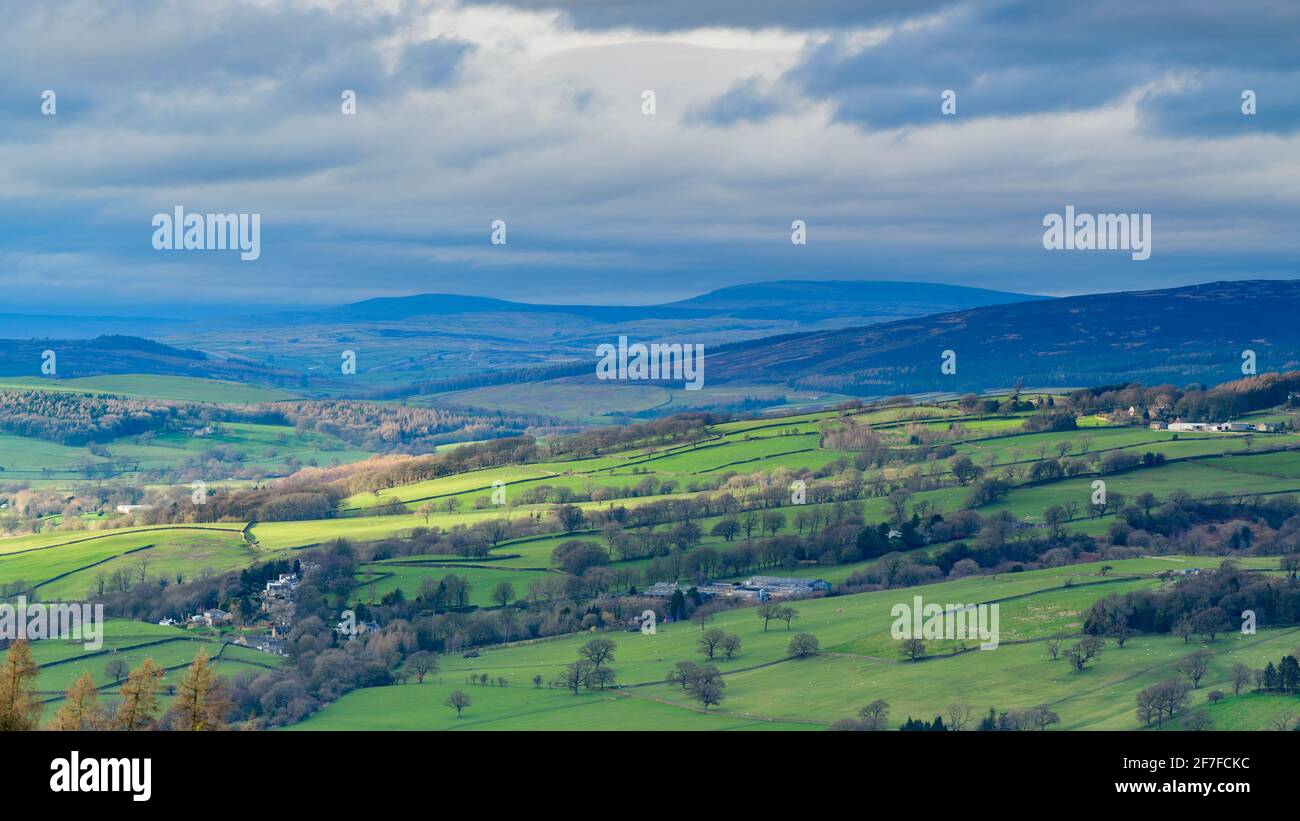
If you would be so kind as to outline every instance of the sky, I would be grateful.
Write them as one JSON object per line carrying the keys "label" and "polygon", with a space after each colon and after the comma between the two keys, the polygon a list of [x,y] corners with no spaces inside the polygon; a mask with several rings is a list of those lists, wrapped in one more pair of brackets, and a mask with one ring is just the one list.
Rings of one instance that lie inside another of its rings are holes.
{"label": "sky", "polygon": [[[1221,279],[1296,278],[1300,245],[1300,6],[1294,0],[1152,4],[1107,0],[1084,3],[762,0],[599,0],[264,2],[101,1],[10,4],[0,44],[0,312],[179,316],[342,304],[377,296],[447,292],[551,303],[644,304],[667,302],[723,286],[774,279],[877,279],[929,281],[1052,295],[1174,286]],[[1043,217],[1071,205],[1081,212],[1151,214],[1152,256],[1043,249]],[[260,257],[252,261],[223,250],[156,250],[153,217],[179,206],[188,212],[260,214]],[[506,243],[491,243],[493,220],[506,222]],[[793,221],[805,222],[807,244],[791,243]],[[941,111],[945,90],[955,92],[956,114]],[[1241,112],[1246,89],[1255,92],[1255,114]],[[355,114],[343,113],[343,91],[355,92]],[[654,91],[654,114],[644,113],[645,91]]]}

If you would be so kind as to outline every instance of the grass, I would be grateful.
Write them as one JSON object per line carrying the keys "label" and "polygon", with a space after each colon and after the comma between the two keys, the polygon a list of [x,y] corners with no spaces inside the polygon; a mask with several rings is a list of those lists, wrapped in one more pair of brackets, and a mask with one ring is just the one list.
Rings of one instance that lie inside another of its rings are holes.
{"label": "grass", "polygon": [[69,392],[114,394],[128,397],[195,402],[246,403],[271,402],[295,398],[296,395],[282,390],[249,384],[193,377],[136,374],[55,379],[35,377],[0,377],[0,389],[33,390],[48,390]]}
{"label": "grass", "polygon": [[[722,613],[709,625],[742,637],[742,653],[733,661],[718,661],[728,686],[721,712],[735,719],[822,724],[853,715],[860,706],[877,697],[890,701],[898,724],[908,715],[931,718],[957,700],[978,710],[1024,708],[1045,702],[1060,714],[1066,729],[1137,729],[1133,708],[1137,690],[1172,676],[1175,663],[1200,645],[1169,636],[1136,636],[1122,650],[1111,644],[1085,672],[1075,673],[1064,660],[1051,661],[1041,637],[1078,627],[1077,613],[1098,596],[1158,584],[1153,578],[1104,581],[1098,563],[999,576],[974,578],[923,587],[798,602],[799,615],[790,632],[778,621],[765,632],[752,608]],[[701,630],[692,623],[661,624],[656,635],[611,633],[618,647],[613,665],[624,688],[606,694],[532,690],[528,682],[539,673],[548,682],[591,636],[581,635],[484,650],[478,658],[443,657],[440,687],[463,689],[484,703],[483,725],[522,728],[567,726],[565,716],[585,723],[588,705],[604,705],[609,726],[625,727],[615,707],[622,696],[677,707],[679,721],[697,721],[694,704],[675,687],[659,683],[676,660],[704,660],[695,645]],[[911,601],[913,594],[935,602],[977,603],[1001,600],[1004,637],[999,648],[903,663],[888,635],[892,604]],[[304,726],[321,730],[366,725],[367,719],[390,726],[442,728],[453,717],[439,714],[440,698],[424,698],[419,687],[399,687],[356,693],[325,709]],[[1257,667],[1300,642],[1300,627],[1224,636],[1204,646],[1216,655],[1199,691],[1225,687],[1230,665],[1239,660]],[[824,654],[807,660],[786,659],[785,647],[793,632],[810,632],[820,639]],[[1111,562],[1110,575],[1162,569],[1157,559]],[[484,673],[511,681],[507,688],[469,686],[467,677]],[[392,714],[364,716],[379,703],[393,705]],[[661,726],[674,726],[666,716]]]}
{"label": "grass", "polygon": [[0,555],[0,584],[22,582],[25,589],[35,588],[43,601],[82,599],[96,584],[101,573],[106,580],[120,567],[134,573],[142,559],[147,559],[149,573],[172,581],[178,572],[189,578],[207,569],[218,571],[234,570],[252,563],[259,555],[245,543],[239,531],[234,529],[191,527],[171,527],[60,535],[65,541],[40,548],[22,551],[12,550]]}
{"label": "grass", "polygon": [[[1300,697],[1292,695],[1257,693],[1244,693],[1234,696],[1230,690],[1224,690],[1229,695],[1222,701],[1214,705],[1204,701],[1205,687],[1192,704],[1204,708],[1214,721],[1213,729],[1220,731],[1274,729],[1273,720],[1286,716],[1300,719]],[[1163,727],[1167,730],[1181,729],[1176,721]]]}
{"label": "grass", "polygon": [[[152,432],[117,439],[107,444],[108,456],[92,454],[87,448],[66,446],[37,439],[0,434],[0,480],[58,479],[75,481],[87,478],[84,466],[120,468],[120,460],[133,460],[133,471],[168,470],[188,462],[205,461],[212,482],[235,475],[284,475],[304,464],[344,464],[368,458],[372,454],[352,447],[338,438],[313,431],[301,432],[290,426],[232,422],[221,422],[215,434],[201,436],[185,431]],[[115,474],[131,479],[131,473]]]}
{"label": "grass", "polygon": [[[549,682],[591,636],[586,634],[484,649],[477,658],[444,656],[439,681],[355,691],[306,721],[302,729],[808,729],[850,716],[874,697],[890,701],[898,725],[909,715],[929,719],[957,700],[980,711],[1050,705],[1068,729],[1135,729],[1134,699],[1139,689],[1173,675],[1173,664],[1197,646],[1166,636],[1135,636],[1124,649],[1112,645],[1082,674],[1047,656],[1045,638],[1082,629],[1083,614],[1098,597],[1167,585],[1167,570],[1218,565],[1219,557],[1157,556],[1099,563],[951,580],[928,586],[798,602],[792,630],[775,621],[765,631],[753,608],[722,613],[709,625],[740,636],[743,648],[735,660],[718,662],[728,683],[724,705],[707,715],[662,677],[676,660],[704,661],[696,646],[700,627],[690,623],[660,623],[657,634],[614,633],[619,688],[578,695],[530,684],[534,674]],[[586,510],[688,497],[690,483],[707,488],[728,475],[818,470],[857,454],[820,449],[822,427],[839,425],[840,412],[820,411],[716,424],[702,442],[640,447],[593,457],[478,470],[350,497],[337,517],[310,521],[258,523],[245,544],[241,524],[50,533],[0,539],[0,584],[22,581],[46,599],[82,597],[98,577],[149,559],[148,574],[169,579],[231,569],[333,539],[378,540],[426,527],[446,530],[498,517],[548,517],[553,503],[519,504],[522,493],[544,485],[582,495],[598,485],[632,489],[650,478],[677,483],[675,492],[579,504]],[[1200,497],[1300,490],[1300,452],[1245,453],[1248,444],[1257,449],[1300,442],[1298,437],[1171,433],[1094,421],[1085,431],[1021,434],[1022,416],[969,419],[948,406],[854,412],[854,422],[871,424],[891,447],[902,446],[917,429],[942,434],[981,465],[1027,464],[1043,456],[1080,458],[1086,436],[1091,454],[1115,450],[1164,453],[1168,464],[1103,477],[1109,490],[1131,498],[1148,490],[1162,498],[1179,489]],[[364,564],[349,601],[370,601],[398,589],[413,599],[423,583],[454,573],[470,580],[470,605],[494,606],[489,594],[500,581],[510,581],[522,597],[531,581],[547,577],[553,548],[571,538],[606,544],[601,536],[581,532],[524,538],[500,544],[488,557],[405,556]],[[214,436],[171,432],[110,442],[113,458],[134,457],[147,469],[202,459],[216,447],[237,455],[241,469],[274,473],[308,461],[350,461],[366,455],[325,434],[271,425],[224,423]],[[996,650],[961,652],[950,640],[927,641],[928,659],[904,663],[890,631],[894,606],[916,597],[936,603],[998,604],[1002,642]],[[1233,660],[1259,665],[1300,644],[1300,629],[1271,629],[1252,636],[1226,635],[1206,646],[1216,657],[1198,695],[1223,685]],[[1072,501],[1085,509],[1096,474],[1018,487],[979,513],[1009,510],[1021,519],[1040,520],[1045,507]],[[71,476],[89,451],[0,435],[0,480],[47,468]],[[135,665],[148,654],[167,667],[187,664],[196,649],[195,633],[147,627],[111,640],[118,656]],[[71,649],[41,641],[42,687],[59,690],[83,667],[101,678],[106,657],[93,656],[52,665]],[[462,392],[460,397],[519,403],[514,409],[535,412],[559,397],[553,384]],[[1225,729],[1267,724],[1266,708],[1242,697],[1217,706]],[[228,648],[219,663],[226,672],[263,670],[280,659],[243,648]],[[763,571],[842,582],[870,562]],[[910,475],[944,477],[945,461],[862,471],[866,482]],[[961,509],[971,489],[945,486],[912,494],[946,513]],[[550,413],[594,420],[603,410],[576,387]],[[633,386],[621,398],[630,410],[647,401],[687,401],[658,386]],[[824,653],[802,661],[785,657],[794,632],[814,633]],[[441,703],[452,689],[464,689],[476,701],[461,719]],[[858,500],[869,525],[888,517],[888,498]],[[496,482],[504,483],[509,506],[475,509]],[[1071,529],[1098,535],[1116,519],[1112,516],[1072,521]],[[507,687],[468,685],[468,677],[483,674],[509,679]],[[396,500],[407,507],[405,515],[373,516],[373,508]],[[1251,557],[1242,567],[1276,571],[1278,559]],[[784,533],[795,533],[794,506],[786,505]],[[217,388],[188,383],[152,386],[160,390]],[[734,546],[706,534],[702,545],[718,549]],[[613,564],[614,569],[638,570],[647,560]],[[721,516],[698,519],[705,533]],[[441,506],[450,497],[461,503],[454,513]]]}
{"label": "grass", "polygon": [[478,388],[439,395],[437,400],[450,404],[528,414],[556,417],[591,424],[609,424],[611,415],[627,414],[667,405],[672,401],[672,392],[663,387],[651,385],[589,385],[578,382],[541,382]]}
{"label": "grass", "polygon": [[[631,694],[614,691],[581,693],[578,697],[569,692],[550,688],[535,688],[523,678],[504,687],[458,684],[446,675],[442,684],[428,681],[421,685],[413,684],[357,690],[288,730],[534,730],[571,731],[615,730],[673,731],[686,730],[787,730],[820,729],[819,725],[794,722],[770,722],[714,711],[707,714]],[[444,705],[447,696],[457,689],[469,694],[473,702],[458,719],[455,710]]]}
{"label": "grass", "polygon": [[[103,624],[102,647],[89,650],[82,641],[48,640],[33,641],[30,645],[33,657],[39,667],[37,690],[46,700],[44,720],[51,718],[62,702],[63,692],[84,672],[89,672],[100,693],[101,702],[110,704],[116,699],[119,683],[105,671],[111,661],[122,660],[133,670],[148,659],[167,669],[162,680],[163,687],[178,684],[201,647],[213,658],[213,668],[216,673],[229,679],[244,672],[258,673],[280,666],[285,660],[281,657],[234,645],[220,645],[210,630],[191,630],[122,619],[109,618]],[[160,694],[161,713],[171,701],[171,696]],[[4,656],[7,651],[0,651],[0,661]]]}
{"label": "grass", "polygon": [[[491,596],[497,585],[502,582],[508,582],[514,587],[516,599],[524,598],[529,583],[554,573],[547,571],[513,570],[502,567],[467,567],[454,562],[443,563],[423,562],[416,566],[385,562],[363,565],[356,575],[357,585],[353,592],[354,599],[374,604],[394,590],[401,589],[406,599],[415,599],[425,578],[436,582],[452,573],[466,580],[470,586],[468,604],[481,607],[496,606]],[[365,573],[368,568],[374,573],[373,584],[367,582]]]}

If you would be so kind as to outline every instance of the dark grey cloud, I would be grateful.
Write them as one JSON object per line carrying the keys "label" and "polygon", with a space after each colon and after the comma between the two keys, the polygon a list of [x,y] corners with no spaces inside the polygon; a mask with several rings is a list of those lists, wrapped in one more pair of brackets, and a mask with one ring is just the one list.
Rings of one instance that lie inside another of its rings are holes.
{"label": "dark grey cloud", "polygon": [[[838,119],[871,128],[892,128],[935,122],[943,90],[956,91],[959,115],[966,118],[1084,110],[1110,104],[1153,85],[1140,104],[1144,125],[1158,133],[1236,134],[1239,129],[1290,132],[1300,125],[1300,4],[1284,0],[1231,3],[1142,4],[1124,0],[1050,4],[1017,0],[952,5],[936,16],[894,29],[884,41],[864,48],[842,34],[812,48],[771,93],[776,99],[724,97],[716,101],[719,114],[735,108],[757,113],[778,111],[789,87],[833,105]],[[1239,117],[1239,93],[1245,89],[1266,90],[1269,105],[1251,120]]]}
{"label": "dark grey cloud", "polygon": [[[617,32],[583,30],[567,18],[440,2],[317,9],[311,0],[254,6],[238,0],[69,4],[57,15],[32,4],[12,12],[0,38],[0,290],[10,306],[163,311],[168,304],[329,304],[398,293],[444,291],[556,301],[660,301],[736,282],[786,278],[922,278],[1030,292],[1067,293],[1297,273],[1294,116],[1295,25],[1285,8],[1255,3],[1228,17],[1209,4],[1185,3],[1177,15],[1108,1],[1076,8],[1005,3],[869,6],[824,29],[831,6],[723,3],[730,24],[754,28],[789,20],[786,30],[664,33],[696,14],[699,25],[720,23],[718,6],[592,4],[589,14],[653,13],[653,24]],[[1125,255],[1061,255],[1041,249],[1041,219],[1069,204],[1084,210],[1153,212],[1156,245],[1152,260],[1135,264]],[[155,252],[150,217],[179,203],[189,211],[262,213],[262,258],[248,264],[229,254]],[[1241,118],[1238,85],[1259,92],[1259,115]],[[958,90],[959,117],[940,121],[939,93]],[[59,90],[59,116],[38,115],[40,89]],[[338,93],[345,87],[358,91],[358,116],[341,116]],[[509,246],[488,243],[489,222],[509,220]],[[790,244],[790,223],[797,217],[809,225],[809,245]],[[659,113],[642,115],[640,93],[658,91]],[[989,116],[1054,112],[1009,123]]]}
{"label": "dark grey cloud", "polygon": [[212,129],[215,120],[265,118],[337,104],[343,88],[370,100],[449,81],[471,46],[446,36],[406,45],[391,73],[381,50],[385,40],[401,33],[408,20],[400,14],[327,9],[295,4],[269,5],[242,1],[202,3],[179,0],[134,0],[121,3],[72,2],[59,4],[59,13],[38,3],[7,7],[0,40],[0,111],[30,125],[27,114],[39,107],[41,90],[56,90],[60,114],[78,118],[100,117],[122,126]]}

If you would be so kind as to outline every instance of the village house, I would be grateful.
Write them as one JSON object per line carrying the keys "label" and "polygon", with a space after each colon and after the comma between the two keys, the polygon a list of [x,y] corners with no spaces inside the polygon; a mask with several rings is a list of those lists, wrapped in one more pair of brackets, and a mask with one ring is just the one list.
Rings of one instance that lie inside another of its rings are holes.
{"label": "village house", "polygon": [[288,598],[299,584],[299,579],[297,575],[292,573],[282,573],[277,580],[267,582],[263,594],[263,598]]}
{"label": "village house", "polygon": [[261,651],[284,656],[288,655],[284,638],[261,636],[251,636],[241,635],[232,643]]}
{"label": "village house", "polygon": [[210,627],[228,624],[233,620],[232,614],[217,608],[205,610],[201,613],[190,616],[188,621],[192,625],[203,624]]}

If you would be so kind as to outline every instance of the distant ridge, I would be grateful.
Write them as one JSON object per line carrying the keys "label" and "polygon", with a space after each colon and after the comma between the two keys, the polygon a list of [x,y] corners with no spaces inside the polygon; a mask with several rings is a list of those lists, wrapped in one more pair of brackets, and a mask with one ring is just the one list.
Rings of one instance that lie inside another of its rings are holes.
{"label": "distant ridge", "polygon": [[[1088,295],[987,306],[864,327],[782,335],[728,345],[706,360],[708,381],[782,383],[795,387],[869,395],[909,392],[969,390],[1010,385],[1018,378],[1038,387],[1141,381],[1149,384],[1218,381],[1241,377],[1242,350],[1255,350],[1260,372],[1300,367],[1300,280],[1257,280],[1211,283],[1172,289]],[[957,372],[951,376],[940,373],[940,357],[945,349],[956,352]]]}
{"label": "distant ridge", "polygon": [[688,299],[659,305],[619,306],[532,303],[457,294],[426,294],[375,298],[322,310],[293,312],[293,316],[330,317],[349,320],[391,321],[424,316],[441,316],[464,313],[513,312],[572,315],[603,322],[621,322],[642,319],[685,319],[721,316],[817,321],[837,316],[915,316],[942,311],[1042,298],[1032,296],[954,285],[889,281],[809,281],[783,280],[726,287]]}
{"label": "distant ridge", "polygon": [[778,318],[794,313],[810,320],[843,315],[856,309],[894,316],[912,316],[1045,298],[1030,295],[944,284],[896,281],[808,281],[782,280],[727,287],[671,304],[678,307],[722,311],[731,316]]}
{"label": "distant ridge", "polygon": [[299,378],[297,374],[231,358],[214,358],[201,351],[177,348],[143,338],[120,335],[106,335],[87,340],[0,340],[0,376],[41,377],[45,350],[54,351],[57,378],[70,378],[114,374],[178,375],[272,384],[295,384]]}

